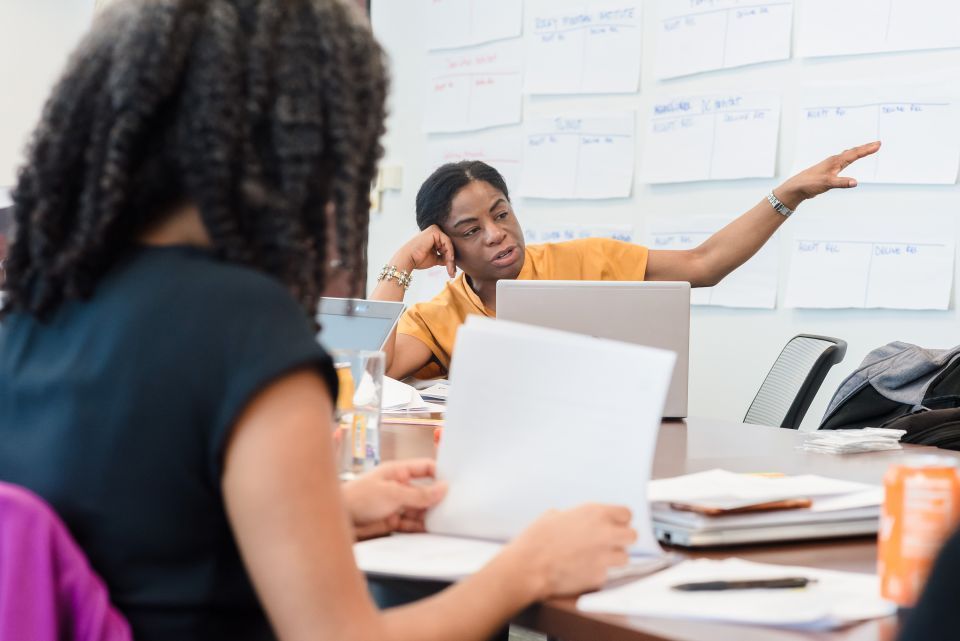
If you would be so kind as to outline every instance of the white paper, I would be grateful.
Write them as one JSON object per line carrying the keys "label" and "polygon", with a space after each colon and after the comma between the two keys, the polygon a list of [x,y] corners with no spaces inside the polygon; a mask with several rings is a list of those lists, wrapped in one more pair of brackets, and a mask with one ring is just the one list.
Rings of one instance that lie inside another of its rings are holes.
{"label": "white paper", "polygon": [[[778,286],[779,252],[779,237],[775,235],[748,261],[726,277],[717,286],[705,288],[695,288],[691,290],[691,304],[744,308],[775,309]],[[686,250],[695,248],[734,219],[727,215],[669,216],[651,216],[647,228],[647,246],[652,250]]]}
{"label": "white paper", "polygon": [[[428,513],[426,526],[433,533],[498,540],[511,540],[547,509],[566,509],[589,501],[629,506],[638,538],[631,551],[636,554],[652,554],[660,552],[652,530],[646,492],[662,411],[675,358],[672,352],[471,315],[458,332],[456,353],[451,364],[447,419],[437,458],[437,478],[450,483],[446,499]],[[589,474],[571,474],[571,470],[589,470]],[[517,470],[522,470],[523,482],[518,482]]]}
{"label": "white paper", "polygon": [[800,5],[798,49],[802,57],[842,55],[897,51],[960,47],[960,4],[953,0],[804,0]]}
{"label": "white paper", "polygon": [[[717,621],[817,630],[829,630],[858,621],[884,617],[896,613],[896,605],[879,598],[879,579],[873,575],[756,563],[734,558],[722,560],[697,559],[683,562],[671,568],[623,586],[581,596],[576,605],[582,611],[641,616]],[[691,592],[673,590],[672,586],[683,583],[717,580],[741,580],[789,577],[793,576],[817,579],[816,583],[802,589],[765,589]]]}
{"label": "white paper", "polygon": [[604,115],[567,115],[550,118],[529,119],[525,124],[524,156],[520,189],[521,195],[527,197],[561,199],[582,199],[627,198],[631,193],[635,162],[634,112],[617,112]]}
{"label": "white paper", "polygon": [[398,577],[412,577],[427,580],[454,581],[476,572],[498,554],[503,547],[502,543],[421,533],[417,534],[398,534],[356,543],[353,549],[358,568],[365,573]]}
{"label": "white paper", "polygon": [[526,26],[525,93],[537,94],[606,93],[630,93],[638,91],[639,83],[642,36],[640,2],[588,2],[584,0],[529,0],[526,4]]}
{"label": "white paper", "polygon": [[468,131],[520,122],[522,110],[522,80],[521,41],[516,39],[455,51],[431,53],[427,57],[427,84],[425,88],[424,131],[430,133]]}
{"label": "white paper", "polygon": [[[455,581],[477,572],[502,550],[504,544],[476,539],[419,533],[415,534],[395,534],[354,544],[353,549],[358,568],[365,573],[374,575],[440,581]],[[614,579],[642,575],[661,569],[670,561],[669,556],[632,558],[627,565],[608,569],[608,579]]]}
{"label": "white paper", "polygon": [[847,148],[878,140],[883,141],[880,151],[851,165],[841,173],[866,183],[955,184],[960,166],[960,111],[950,98],[932,95],[927,91],[903,89],[898,91],[846,91],[822,92],[815,98],[804,98],[798,120],[796,154],[794,168],[795,173]]}
{"label": "white paper", "polygon": [[775,173],[779,126],[780,98],[774,94],[745,94],[732,92],[723,94],[656,98],[648,112],[641,178],[646,183],[662,183],[759,177],[772,177]]}
{"label": "white paper", "polygon": [[647,486],[647,497],[652,502],[663,502],[709,504],[715,500],[734,501],[744,506],[793,498],[807,498],[854,494],[874,490],[875,486],[862,483],[813,475],[802,475],[773,477],[736,473],[718,469],[651,481]]}
{"label": "white paper", "polygon": [[634,239],[634,230],[632,226],[626,225],[599,225],[551,223],[551,224],[524,226],[524,233],[525,241],[529,244],[562,242],[585,238],[608,238],[632,243]]}
{"label": "white paper", "polygon": [[787,307],[826,308],[948,309],[954,276],[955,222],[951,212],[919,212],[912,210],[896,219],[868,213],[848,215],[839,220],[821,217],[801,217],[792,225],[791,254],[785,301]]}
{"label": "white paper", "polygon": [[0,186],[0,209],[11,207],[13,204],[11,196],[9,190]]}
{"label": "white paper", "polygon": [[431,137],[427,143],[427,162],[429,173],[443,164],[468,160],[476,160],[481,161],[495,168],[503,177],[509,191],[519,188],[523,149],[523,135],[520,127],[461,135],[437,137]]}
{"label": "white paper", "polygon": [[421,0],[424,12],[427,46],[430,50],[455,48],[520,36],[522,28],[522,3],[518,0]]}
{"label": "white paper", "polygon": [[790,57],[791,28],[793,9],[792,0],[778,0],[770,2],[751,0],[714,0],[702,1],[680,0],[658,0],[658,14],[656,60],[656,75],[661,79],[776,60],[784,60]]}
{"label": "white paper", "polygon": [[[424,401],[420,394],[414,387],[384,375],[383,380],[381,403],[381,414],[400,414],[412,412],[445,412],[445,406]],[[368,378],[365,378],[361,382],[362,386]]]}

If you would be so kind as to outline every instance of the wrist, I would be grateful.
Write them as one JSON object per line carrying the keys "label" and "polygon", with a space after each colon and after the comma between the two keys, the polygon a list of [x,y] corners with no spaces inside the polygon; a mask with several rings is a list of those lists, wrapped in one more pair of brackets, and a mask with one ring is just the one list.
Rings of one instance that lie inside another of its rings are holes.
{"label": "wrist", "polygon": [[546,599],[550,594],[549,583],[545,569],[537,560],[535,554],[529,554],[515,544],[510,544],[500,553],[488,567],[492,571],[497,573],[502,592],[509,595],[511,601],[524,607],[533,603]]}
{"label": "wrist", "polygon": [[415,263],[409,255],[402,252],[399,252],[393,256],[387,264],[395,266],[400,270],[412,273],[415,268]]}
{"label": "wrist", "polygon": [[796,210],[799,205],[807,198],[798,190],[791,187],[787,182],[772,190],[777,199],[792,210]]}

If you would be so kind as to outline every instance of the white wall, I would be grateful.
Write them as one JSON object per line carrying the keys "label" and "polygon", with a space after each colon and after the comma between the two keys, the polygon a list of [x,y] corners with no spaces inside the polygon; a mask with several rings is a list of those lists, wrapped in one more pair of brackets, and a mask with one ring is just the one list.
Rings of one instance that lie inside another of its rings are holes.
{"label": "white wall", "polygon": [[[641,94],[621,96],[525,97],[524,117],[564,109],[641,109],[643,98],[660,91],[695,94],[713,91],[777,91],[782,97],[778,178],[649,186],[636,175],[632,198],[606,201],[557,201],[518,199],[513,203],[522,223],[579,222],[631,224],[641,238],[645,220],[652,214],[684,215],[746,211],[787,176],[795,145],[795,115],[805,89],[825,86],[878,87],[933,83],[954,94],[960,86],[960,50],[902,53],[809,60],[799,58],[661,82],[653,76],[654,37],[651,2],[645,7]],[[863,310],[825,311],[782,309],[784,282],[789,267],[785,250],[781,261],[778,309],[767,311],[695,307],[693,314],[691,344],[690,414],[740,420],[773,361],[788,338],[800,332],[840,336],[849,343],[847,358],[829,376],[803,424],[806,430],[816,426],[832,391],[869,350],[892,340],[904,340],[930,347],[945,347],[960,343],[960,317],[953,303],[947,312],[918,312]],[[415,233],[414,200],[417,188],[427,173],[425,146],[428,137],[421,132],[425,50],[419,2],[414,0],[374,0],[372,10],[373,29],[391,57],[392,82],[385,162],[404,166],[402,191],[386,193],[382,213],[373,215],[370,233],[370,281],[401,243]],[[930,210],[960,212],[960,186],[862,185],[853,191],[829,193],[802,205],[796,216],[814,212],[841,217],[855,211],[909,217],[914,212]],[[643,125],[638,126],[638,145],[643,145]],[[794,22],[794,52],[797,40],[796,15]]]}
{"label": "white wall", "polygon": [[60,74],[70,53],[89,26],[94,12],[94,0],[0,0],[0,191],[13,185],[16,167],[22,162],[22,153],[29,134],[39,119],[44,101]]}

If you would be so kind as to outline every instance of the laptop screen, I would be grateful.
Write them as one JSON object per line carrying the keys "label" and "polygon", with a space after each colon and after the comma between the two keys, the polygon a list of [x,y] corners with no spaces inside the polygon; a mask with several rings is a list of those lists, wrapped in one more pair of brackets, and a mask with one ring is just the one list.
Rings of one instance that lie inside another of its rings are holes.
{"label": "laptop screen", "polygon": [[388,337],[404,308],[403,303],[396,302],[370,301],[359,299],[347,299],[325,298],[321,300],[317,319],[322,328],[317,338],[326,350],[337,349],[379,350]]}

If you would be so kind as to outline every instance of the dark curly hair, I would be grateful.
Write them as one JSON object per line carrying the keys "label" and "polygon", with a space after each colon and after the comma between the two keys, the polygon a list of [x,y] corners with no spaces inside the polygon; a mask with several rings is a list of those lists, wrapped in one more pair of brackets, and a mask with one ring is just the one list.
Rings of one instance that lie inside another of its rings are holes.
{"label": "dark curly hair", "polygon": [[138,235],[182,205],[196,205],[218,257],[264,270],[284,283],[312,317],[323,289],[327,270],[328,216],[335,233],[342,268],[352,272],[356,284],[364,272],[370,186],[380,156],[387,85],[384,56],[359,9],[339,0],[125,0],[104,11],[78,49],[46,104],[13,193],[15,234],[8,259],[3,314],[22,310],[44,319],[66,300],[89,298],[103,274],[135,243]]}
{"label": "dark curly hair", "polygon": [[509,202],[508,188],[501,174],[493,167],[481,161],[466,160],[440,166],[427,178],[421,186],[416,197],[416,218],[419,229],[424,230],[434,224],[440,225],[450,213],[453,199],[462,188],[474,181],[485,181],[502,193]]}

